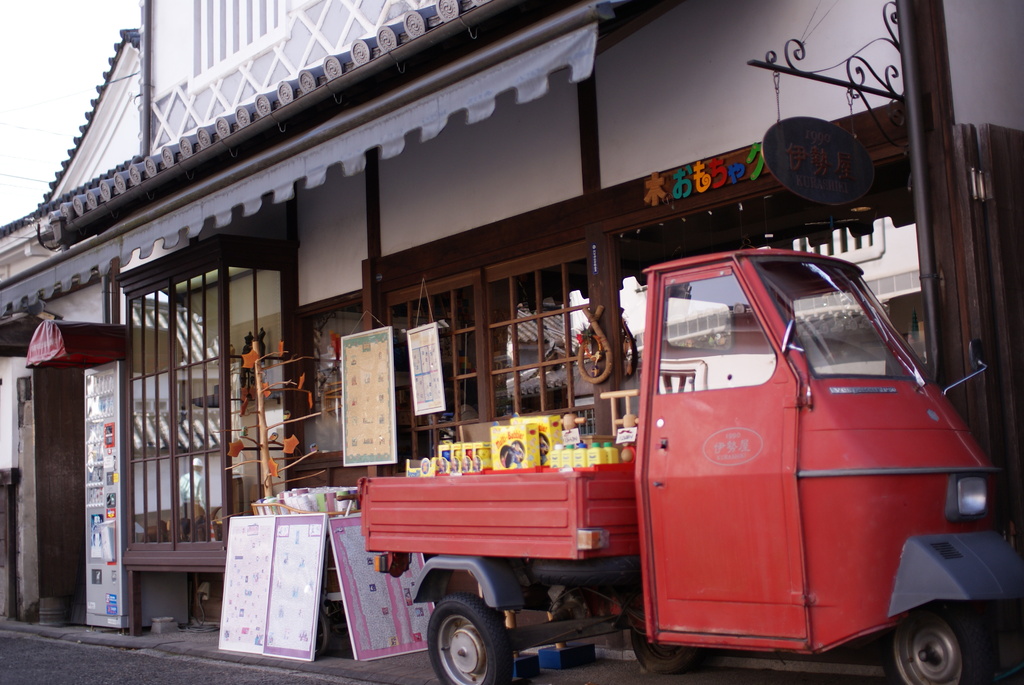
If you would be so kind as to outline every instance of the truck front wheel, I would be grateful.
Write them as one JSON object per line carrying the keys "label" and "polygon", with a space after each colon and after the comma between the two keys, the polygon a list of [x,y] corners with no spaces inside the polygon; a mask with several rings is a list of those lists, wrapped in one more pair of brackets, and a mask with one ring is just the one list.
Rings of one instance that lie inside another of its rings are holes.
{"label": "truck front wheel", "polygon": [[699,665],[704,656],[704,650],[697,648],[671,645],[657,645],[649,642],[646,635],[635,629],[630,629],[632,647],[643,672],[658,674],[677,674],[684,673]]}
{"label": "truck front wheel", "polygon": [[428,626],[428,650],[432,668],[440,681],[449,685],[506,685],[511,682],[513,669],[512,651],[502,615],[489,607],[477,596],[466,593],[457,593],[445,597],[435,607]]}
{"label": "truck front wheel", "polygon": [[996,662],[992,642],[980,615],[966,607],[932,607],[913,611],[894,631],[885,651],[883,665],[889,682],[895,685],[984,685],[993,681]]}

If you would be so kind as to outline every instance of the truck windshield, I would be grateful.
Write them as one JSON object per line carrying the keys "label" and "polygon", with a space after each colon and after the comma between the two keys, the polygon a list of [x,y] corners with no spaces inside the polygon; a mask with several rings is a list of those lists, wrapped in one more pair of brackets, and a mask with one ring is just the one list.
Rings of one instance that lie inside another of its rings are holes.
{"label": "truck windshield", "polygon": [[918,368],[896,340],[897,334],[887,320],[881,306],[862,282],[837,265],[820,262],[804,262],[789,260],[758,260],[757,265],[764,282],[784,319],[795,321],[798,344],[803,348],[814,375],[820,377],[911,377],[924,384]]}

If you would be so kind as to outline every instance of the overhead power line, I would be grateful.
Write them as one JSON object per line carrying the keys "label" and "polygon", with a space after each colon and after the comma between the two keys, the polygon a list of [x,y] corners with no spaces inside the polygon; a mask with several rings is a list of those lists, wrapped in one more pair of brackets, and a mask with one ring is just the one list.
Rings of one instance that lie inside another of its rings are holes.
{"label": "overhead power line", "polygon": [[21,180],[34,182],[39,183],[49,183],[50,181],[38,179],[31,178],[15,175],[3,173],[0,173],[0,176]]}
{"label": "overhead power line", "polygon": [[43,133],[61,137],[74,137],[74,134],[70,133],[61,133],[35,128],[25,127],[3,122],[0,122],[0,126],[4,126],[21,130]]}

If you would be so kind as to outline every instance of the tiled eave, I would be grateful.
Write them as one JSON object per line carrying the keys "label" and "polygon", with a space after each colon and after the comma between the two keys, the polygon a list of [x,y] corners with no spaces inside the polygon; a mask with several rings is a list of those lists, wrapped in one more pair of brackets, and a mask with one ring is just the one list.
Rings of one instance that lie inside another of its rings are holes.
{"label": "tiled eave", "polygon": [[14,223],[20,226],[39,222],[41,242],[58,251],[103,231],[127,213],[137,210],[155,198],[191,183],[198,169],[234,162],[240,151],[253,147],[253,140],[283,139],[292,134],[287,128],[311,108],[343,110],[348,92],[391,70],[402,70],[405,63],[435,47],[460,39],[468,40],[476,28],[499,13],[523,4],[525,0],[440,0],[435,8],[408,12],[397,21],[381,28],[375,36],[358,40],[344,53],[329,56],[320,64],[303,69],[295,79],[280,82],[276,90],[258,95],[253,102],[239,106],[234,113],[219,117],[210,125],[202,126],[147,158],[137,157],[41,206],[33,215]]}

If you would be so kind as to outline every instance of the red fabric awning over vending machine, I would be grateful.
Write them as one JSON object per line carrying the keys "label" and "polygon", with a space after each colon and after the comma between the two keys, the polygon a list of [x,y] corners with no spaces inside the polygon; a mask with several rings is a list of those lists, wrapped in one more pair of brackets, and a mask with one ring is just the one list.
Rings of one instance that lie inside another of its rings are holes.
{"label": "red fabric awning over vending machine", "polygon": [[35,330],[28,347],[26,367],[87,367],[124,359],[126,347],[126,330],[124,325],[45,320]]}

